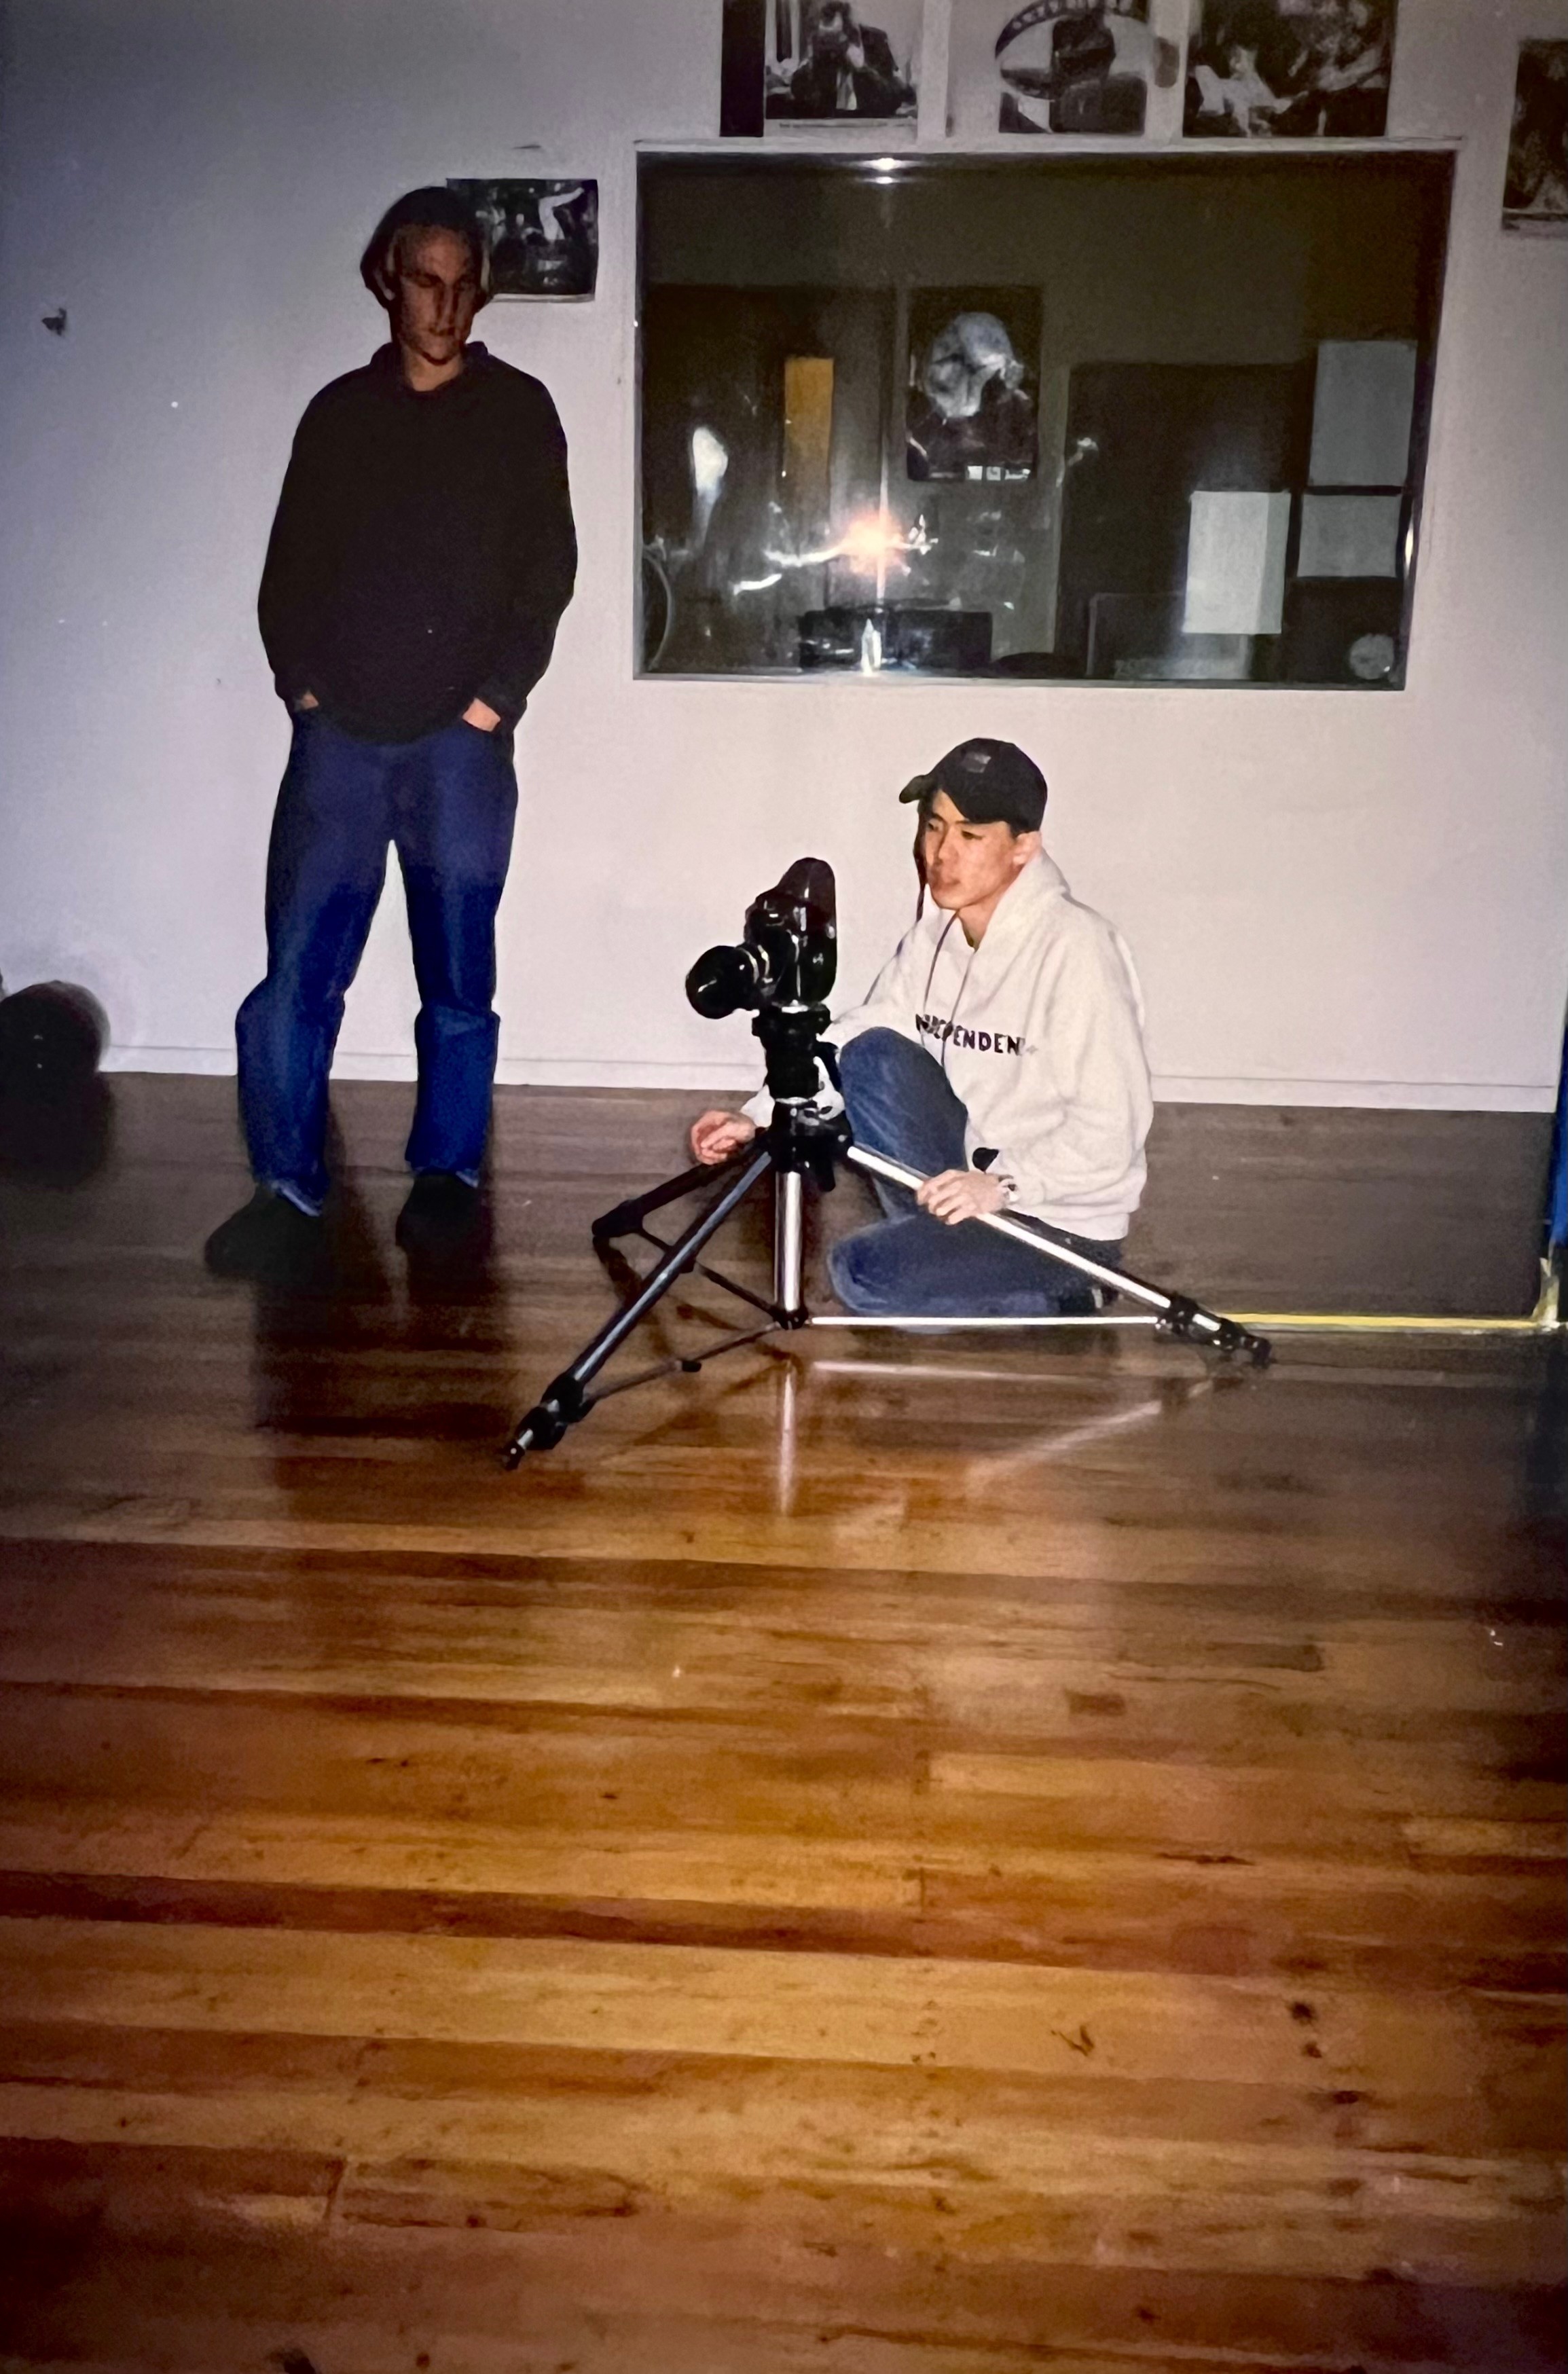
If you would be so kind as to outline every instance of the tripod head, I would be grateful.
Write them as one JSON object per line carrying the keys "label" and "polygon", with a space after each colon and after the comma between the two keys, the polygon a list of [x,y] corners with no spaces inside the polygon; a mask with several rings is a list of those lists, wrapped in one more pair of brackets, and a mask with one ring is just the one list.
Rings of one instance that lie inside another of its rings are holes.
{"label": "tripod head", "polygon": [[773,887],[760,894],[748,908],[741,942],[710,948],[694,963],[685,981],[688,997],[694,1009],[709,1018],[722,1018],[743,1008],[754,1010],[753,1030],[765,1051],[768,1087],[777,1105],[791,1108],[809,1102],[819,1089],[821,1034],[830,1020],[827,1002],[836,976],[836,897],[833,872],[826,862],[807,856],[793,864]]}

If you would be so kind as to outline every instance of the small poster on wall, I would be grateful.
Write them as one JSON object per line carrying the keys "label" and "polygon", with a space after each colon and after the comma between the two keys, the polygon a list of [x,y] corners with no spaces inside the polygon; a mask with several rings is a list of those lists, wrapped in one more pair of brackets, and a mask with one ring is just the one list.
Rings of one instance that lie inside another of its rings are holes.
{"label": "small poster on wall", "polygon": [[919,481],[1010,482],[1033,477],[1037,447],[1037,359],[1042,334],[1042,301],[1037,288],[925,289],[912,295],[907,364],[906,464],[908,477]]}
{"label": "small poster on wall", "polygon": [[721,132],[726,135],[764,134],[791,128],[903,127],[913,133],[916,111],[924,0],[724,0]]}
{"label": "small poster on wall", "polygon": [[1562,232],[1568,229],[1568,40],[1527,41],[1520,42],[1503,210],[1503,227],[1515,230]]}
{"label": "small poster on wall", "polygon": [[1174,86],[1180,53],[1174,42],[1156,39],[1150,24],[1150,0],[955,0],[951,36],[950,108],[953,128],[961,137],[993,134],[1137,135],[1145,131],[1149,83]]}
{"label": "small poster on wall", "polygon": [[492,293],[495,297],[578,299],[592,298],[595,288],[598,245],[596,180],[449,179],[447,186],[472,205],[483,229],[489,255]]}
{"label": "small poster on wall", "polygon": [[1397,0],[1193,0],[1184,122],[1185,134],[1197,137],[1380,138],[1386,129]]}

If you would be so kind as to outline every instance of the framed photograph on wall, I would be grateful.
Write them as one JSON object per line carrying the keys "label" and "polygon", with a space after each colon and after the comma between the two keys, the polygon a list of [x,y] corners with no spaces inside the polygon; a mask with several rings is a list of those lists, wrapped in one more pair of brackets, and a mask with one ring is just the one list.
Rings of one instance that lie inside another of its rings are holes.
{"label": "framed photograph on wall", "polygon": [[1385,133],[1397,0],[1193,0],[1183,128],[1189,137],[1377,138]]}
{"label": "framed photograph on wall", "polygon": [[913,481],[1003,483],[1031,479],[1036,468],[1038,427],[1037,362],[1042,333],[1042,300],[1037,288],[918,290],[910,297],[905,416],[906,476]]}
{"label": "framed photograph on wall", "polygon": [[1138,136],[1146,130],[1149,87],[1173,88],[1179,66],[1179,46],[1160,37],[1151,23],[1151,0],[955,0],[950,38],[949,111],[953,130],[961,138],[1000,134]]}
{"label": "framed photograph on wall", "polygon": [[737,136],[799,129],[879,127],[914,130],[923,19],[923,0],[724,0],[721,134]]}
{"label": "framed photograph on wall", "polygon": [[1502,218],[1505,229],[1535,232],[1568,231],[1568,39],[1521,41],[1519,49]]}
{"label": "framed photograph on wall", "polygon": [[493,295],[499,298],[587,299],[595,292],[598,252],[597,182],[591,179],[449,179],[447,186],[472,205],[484,231],[489,256]]}

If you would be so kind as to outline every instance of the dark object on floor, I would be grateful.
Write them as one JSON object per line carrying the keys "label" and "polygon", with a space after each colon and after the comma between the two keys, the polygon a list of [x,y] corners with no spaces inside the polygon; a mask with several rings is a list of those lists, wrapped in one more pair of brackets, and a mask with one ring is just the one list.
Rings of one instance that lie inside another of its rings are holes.
{"label": "dark object on floor", "polygon": [[483,1204],[478,1189],[453,1173],[429,1172],[417,1175],[395,1226],[396,1241],[408,1254],[438,1259],[468,1246],[483,1217]]}
{"label": "dark object on floor", "polygon": [[87,991],[63,982],[37,983],[0,1001],[0,1170],[35,1184],[64,1188],[79,1184],[103,1166],[110,1143],[112,1111],[108,1088],[97,1073],[107,1035],[107,1017]]}
{"label": "dark object on floor", "polygon": [[80,1095],[95,1077],[107,1037],[107,1022],[102,1009],[87,990],[63,982],[41,982],[0,999],[0,1097],[57,1100]]}
{"label": "dark object on floor", "polygon": [[248,1203],[218,1227],[208,1238],[203,1252],[206,1266],[215,1275],[288,1285],[306,1285],[320,1275],[326,1256],[323,1223],[270,1188],[258,1186]]}

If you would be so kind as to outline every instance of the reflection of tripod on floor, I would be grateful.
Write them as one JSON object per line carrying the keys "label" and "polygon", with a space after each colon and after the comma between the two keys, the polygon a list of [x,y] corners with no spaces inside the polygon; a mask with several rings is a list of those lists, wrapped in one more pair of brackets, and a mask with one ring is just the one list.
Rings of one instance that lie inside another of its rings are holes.
{"label": "reflection of tripod on floor", "polygon": [[[604,1214],[593,1223],[593,1243],[601,1251],[619,1239],[640,1235],[664,1256],[624,1306],[545,1391],[518,1424],[502,1456],[513,1469],[527,1451],[551,1449],[600,1399],[669,1373],[697,1371],[706,1360],[784,1330],[827,1325],[902,1329],[1023,1328],[1143,1324],[1225,1356],[1244,1353],[1259,1367],[1271,1357],[1267,1340],[1177,1294],[1172,1294],[1091,1258],[1041,1223],[1001,1213],[961,1224],[989,1227],[1086,1275],[1096,1287],[1145,1306],[1141,1319],[1107,1321],[1102,1314],[994,1320],[812,1318],[805,1307],[802,1282],[804,1191],[808,1175],[821,1191],[832,1187],[838,1161],[900,1186],[919,1188],[920,1173],[853,1143],[845,1118],[821,1114],[813,1100],[825,1008],[811,1007],[783,1013],[763,1008],[755,1026],[767,1052],[775,1117],[767,1131],[719,1169],[695,1167]],[[752,1306],[763,1322],[719,1339],[695,1357],[672,1357],[593,1393],[588,1387],[619,1346],[683,1275],[694,1271]],[[728,1218],[771,1174],[775,1183],[772,1300],[701,1263],[701,1253]],[[685,1232],[670,1242],[652,1234],[645,1223],[657,1210],[717,1181],[720,1191]],[[803,1075],[801,1057],[808,1039],[810,1064]]]}

